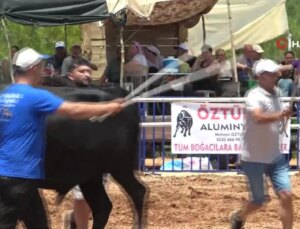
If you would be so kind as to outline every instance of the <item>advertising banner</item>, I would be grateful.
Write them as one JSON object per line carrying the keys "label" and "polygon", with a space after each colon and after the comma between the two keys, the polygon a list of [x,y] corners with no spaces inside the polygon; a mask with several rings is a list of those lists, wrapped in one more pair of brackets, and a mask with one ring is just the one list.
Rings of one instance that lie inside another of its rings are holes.
{"label": "advertising banner", "polygon": [[[245,128],[244,121],[244,104],[235,104],[197,103],[173,103],[171,108],[172,114],[171,120],[172,124],[171,130],[172,134],[171,138],[172,150],[172,154],[240,154],[242,151],[242,135]],[[290,125],[289,121],[286,130],[281,134],[280,141],[280,149],[282,153],[289,153],[290,141]]]}

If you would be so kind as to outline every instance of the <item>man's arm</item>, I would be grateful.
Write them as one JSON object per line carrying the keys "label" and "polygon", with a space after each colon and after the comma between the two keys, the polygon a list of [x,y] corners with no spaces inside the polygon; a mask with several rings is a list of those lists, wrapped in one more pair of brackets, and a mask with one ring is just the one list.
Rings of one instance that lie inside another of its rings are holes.
{"label": "man's arm", "polygon": [[242,69],[243,70],[247,68],[247,65],[242,64],[237,62],[237,69]]}
{"label": "man's arm", "polygon": [[286,110],[284,110],[280,112],[269,113],[263,112],[261,108],[255,108],[250,111],[253,118],[257,123],[269,123],[279,121],[285,118],[289,118],[292,114],[292,112],[290,109]]}
{"label": "man's arm", "polygon": [[214,75],[219,74],[219,73],[221,69],[221,66],[215,59],[209,66],[205,68],[205,72],[210,76]]}
{"label": "man's arm", "polygon": [[91,103],[71,102],[63,102],[57,110],[56,113],[57,114],[75,119],[87,119],[96,116],[100,116],[107,113],[116,113],[121,111],[123,107],[121,103],[117,102],[113,102],[102,104],[98,103]]}
{"label": "man's arm", "polygon": [[61,74],[62,76],[66,76],[69,71],[69,67],[68,60],[67,58],[69,57],[66,57],[63,61],[61,69]]}

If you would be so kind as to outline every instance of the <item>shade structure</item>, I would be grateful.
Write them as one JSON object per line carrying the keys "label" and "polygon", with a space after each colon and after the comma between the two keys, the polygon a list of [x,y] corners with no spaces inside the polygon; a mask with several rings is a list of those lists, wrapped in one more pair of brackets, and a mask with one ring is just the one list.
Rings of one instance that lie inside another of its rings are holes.
{"label": "shade structure", "polygon": [[[232,27],[235,47],[240,48],[245,44],[259,44],[277,37],[288,32],[288,22],[285,4],[286,0],[232,0],[230,5],[232,16]],[[205,15],[206,39],[206,43],[213,47],[214,49],[221,48],[227,50],[231,48],[230,40],[228,12],[226,0],[219,0],[208,14]],[[200,19],[199,23],[188,31],[188,38],[189,46],[194,54],[196,55],[200,54],[201,47],[203,44],[203,34],[202,23]]]}

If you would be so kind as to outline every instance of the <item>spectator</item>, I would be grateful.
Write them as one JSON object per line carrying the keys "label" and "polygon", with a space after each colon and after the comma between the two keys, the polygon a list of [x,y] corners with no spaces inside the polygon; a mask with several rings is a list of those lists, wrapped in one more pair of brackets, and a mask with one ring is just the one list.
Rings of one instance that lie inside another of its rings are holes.
{"label": "spectator", "polygon": [[163,68],[163,60],[164,58],[160,55],[160,51],[154,46],[153,45],[149,45],[144,48],[144,50],[145,56],[147,60],[147,62],[149,69],[149,73],[155,73],[159,71]]}
{"label": "spectator", "polygon": [[104,83],[109,83],[120,84],[120,80],[121,56],[121,47],[118,47],[116,50],[116,57],[112,58],[107,64],[106,68],[102,76],[101,75],[100,84]]}
{"label": "spectator", "polygon": [[55,44],[55,54],[48,59],[47,64],[47,65],[50,64],[54,69],[54,75],[61,75],[62,73],[62,68],[63,60],[67,57],[67,53],[65,45],[66,44],[62,41],[57,41]]}
{"label": "spectator", "polygon": [[295,55],[293,51],[286,51],[284,55],[284,60],[280,63],[283,65],[292,64],[295,60]]}
{"label": "spectator", "polygon": [[[285,66],[286,65],[293,65],[298,62],[295,58],[295,55],[293,51],[286,51],[284,55],[284,59],[281,63],[281,65]],[[290,69],[287,69],[283,71],[282,72],[282,77],[280,78],[285,78],[285,79],[289,78],[293,80],[294,80],[294,68]]]}
{"label": "spectator", "polygon": [[135,65],[141,65],[146,67],[148,66],[146,57],[145,56],[144,52],[140,43],[135,41],[134,41],[129,48],[128,53],[128,61],[129,59],[128,65],[132,64]]}
{"label": "spectator", "polygon": [[47,116],[53,113],[75,119],[86,119],[112,112],[119,112],[122,108],[121,104],[116,102],[104,103],[67,102],[45,90],[34,88],[39,85],[40,76],[43,66],[41,56],[35,50],[28,48],[24,48],[16,53],[13,58],[14,74],[16,83],[9,86],[0,93],[0,129],[1,129],[0,142],[0,228],[15,228],[18,220],[23,220],[25,224],[26,228],[49,228],[46,215],[41,198],[40,198],[36,181],[44,179],[45,137],[45,121]]}
{"label": "spectator", "polygon": [[[63,60],[61,71],[61,75],[63,76],[67,76],[66,75],[69,71],[70,66],[71,66],[73,61],[80,59],[85,59],[82,55],[82,50],[80,45],[78,44],[74,44],[71,49],[71,55],[67,57]],[[97,70],[97,66],[86,59],[88,61],[89,65],[90,66],[92,70]]]}
{"label": "spectator", "polygon": [[224,82],[232,81],[233,79],[233,72],[232,65],[230,61],[226,59],[226,55],[224,50],[223,49],[220,49],[216,50],[216,58],[218,61],[220,65],[220,71],[218,76],[218,80]]}
{"label": "spectator", "polygon": [[128,53],[128,61],[125,66],[125,71],[126,81],[132,83],[133,87],[134,88],[138,87],[141,83],[145,81],[148,76],[148,67],[147,60],[145,56],[144,52],[139,42],[133,42],[129,48]]}
{"label": "spectator", "polygon": [[263,56],[264,51],[260,45],[256,44],[252,46],[253,51],[252,53],[252,57],[251,57],[253,62],[255,62],[261,59],[262,59],[262,54]]}
{"label": "spectator", "polygon": [[254,62],[252,58],[253,53],[253,49],[252,45],[248,44],[245,44],[243,50],[243,54],[238,58],[237,62],[238,74],[240,82],[243,82],[249,80],[249,69],[253,69],[252,68]]}
{"label": "spectator", "polygon": [[[2,76],[3,76],[4,83],[11,83],[11,67],[13,66],[10,66],[9,58],[4,58],[1,63]],[[18,50],[19,52],[19,47],[14,45],[15,46],[11,46],[10,53],[11,57],[11,61],[13,59],[14,55]]]}
{"label": "spectator", "polygon": [[253,49],[252,45],[248,44],[245,44],[243,48],[243,54],[238,58],[237,62],[238,78],[239,78],[241,95],[243,96],[248,89],[248,80],[252,78],[253,77],[252,70],[253,64],[254,62],[252,58],[253,53]]}
{"label": "spectator", "polygon": [[193,90],[209,90],[213,91],[217,94],[215,95],[220,95],[220,93],[218,81],[218,77],[220,69],[220,65],[218,61],[213,57],[212,52],[212,48],[208,45],[204,45],[201,49],[202,53],[197,59],[194,64],[192,70],[194,72],[199,71],[197,70],[203,69],[208,76],[193,83]]}
{"label": "spectator", "polygon": [[182,43],[174,47],[175,51],[176,49],[176,53],[175,57],[181,61],[188,64],[190,68],[188,69],[191,69],[194,64],[196,60],[196,57],[189,55],[189,49],[187,43]]}

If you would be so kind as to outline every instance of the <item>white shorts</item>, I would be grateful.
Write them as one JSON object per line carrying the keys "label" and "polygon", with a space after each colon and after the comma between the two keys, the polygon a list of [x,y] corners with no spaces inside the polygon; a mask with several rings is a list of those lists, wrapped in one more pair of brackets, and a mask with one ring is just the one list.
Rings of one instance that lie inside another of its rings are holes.
{"label": "white shorts", "polygon": [[73,196],[74,199],[79,200],[83,200],[84,198],[79,186],[80,185],[76,185],[72,190]]}

